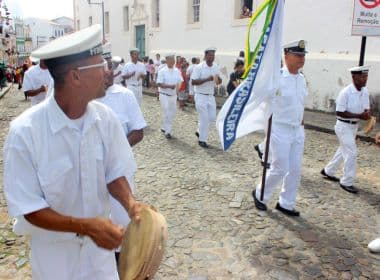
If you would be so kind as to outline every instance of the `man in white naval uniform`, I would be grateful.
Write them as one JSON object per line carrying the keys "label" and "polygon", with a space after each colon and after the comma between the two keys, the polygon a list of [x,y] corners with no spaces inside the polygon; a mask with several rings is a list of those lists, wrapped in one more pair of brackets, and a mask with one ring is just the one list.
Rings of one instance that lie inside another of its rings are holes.
{"label": "man in white naval uniform", "polygon": [[[335,127],[335,132],[339,141],[339,147],[331,161],[330,161],[320,173],[328,180],[340,182],[340,187],[346,191],[352,193],[357,193],[358,189],[353,186],[356,176],[357,163],[356,162],[357,155],[356,136],[358,128],[358,124],[360,120],[367,120],[371,117],[370,110],[369,94],[366,86],[369,68],[368,66],[353,67],[350,70],[352,77],[352,83],[345,88],[340,92],[336,101],[336,109],[337,121]],[[335,174],[342,163],[344,163],[343,175],[339,180],[335,175]]]}
{"label": "man in white naval uniform", "polygon": [[199,64],[199,58],[195,57],[193,57],[191,61],[192,63],[188,68],[186,71],[186,79],[188,80],[189,86],[189,101],[193,102],[194,96],[194,86],[192,85],[191,76],[193,72],[195,66]]}
{"label": "man in white naval uniform", "polygon": [[216,48],[207,48],[205,51],[205,61],[194,67],[191,77],[191,82],[194,86],[195,98],[195,106],[198,113],[198,131],[195,133],[198,138],[198,144],[204,148],[208,148],[207,140],[208,140],[209,131],[211,124],[216,120],[216,104],[214,94],[214,90],[215,86],[221,84],[222,81],[220,77],[220,68],[215,62],[214,64]]}
{"label": "man in white naval uniform", "polygon": [[31,97],[31,104],[32,106],[36,105],[44,100],[46,96],[48,91],[53,85],[53,81],[51,76],[43,60],[40,60],[39,64],[33,66],[28,69],[25,73],[23,81],[23,89],[25,96]]}
{"label": "man in white naval uniform", "polygon": [[165,135],[167,139],[172,139],[172,127],[173,121],[175,117],[176,112],[177,94],[177,87],[184,81],[178,68],[174,67],[175,61],[174,54],[166,55],[166,67],[160,70],[157,77],[157,84],[159,88],[159,98],[161,106],[162,118],[162,126],[161,130]]}
{"label": "man in white naval uniform", "polygon": [[[113,60],[110,45],[103,45],[103,58],[108,62],[108,70],[105,74],[105,90],[106,88],[105,96],[99,98],[96,100],[111,108],[114,113],[115,113],[121,124],[124,130],[125,136],[127,137],[129,145],[133,146],[142,141],[144,135],[142,130],[147,126],[140,108],[133,93],[128,89],[120,85],[114,84],[114,79],[112,63]],[[119,225],[128,226],[130,219],[127,213],[121,204],[115,199],[111,197],[111,219],[114,223]],[[126,177],[131,188],[132,192],[134,192],[134,177],[137,167],[134,159],[130,162],[130,167],[127,171]],[[121,248],[120,247],[116,249],[115,256],[118,263]]]}
{"label": "man in white naval uniform", "polygon": [[294,216],[299,216],[300,214],[294,207],[296,200],[297,192],[301,179],[301,171],[304,147],[304,134],[303,119],[305,102],[308,93],[304,76],[299,71],[304,65],[306,52],[304,39],[284,45],[285,66],[281,70],[279,94],[275,96],[272,103],[273,121],[270,143],[270,147],[272,158],[270,168],[266,176],[266,182],[263,202],[260,200],[261,188],[261,184],[257,186],[256,191],[252,192],[256,208],[263,211],[267,210],[267,204],[275,188],[282,182],[282,189],[276,209],[287,215]]}
{"label": "man in white naval uniform", "polygon": [[[13,217],[22,218],[24,222],[24,234],[30,234],[32,278],[40,280],[85,280],[89,279],[110,280],[119,280],[114,254],[114,249],[120,246],[125,230],[122,226],[111,223],[110,216],[110,195],[119,201],[133,219],[140,220],[141,205],[135,200],[125,176],[133,163],[133,156],[121,126],[112,110],[100,103],[91,101],[104,94],[104,73],[106,64],[101,55],[102,51],[101,45],[102,33],[100,24],[57,39],[35,51],[32,55],[44,60],[54,80],[54,93],[43,102],[26,111],[12,122],[4,151],[4,190],[8,205],[9,214]],[[20,169],[24,175],[19,176]]]}
{"label": "man in white naval uniform", "polygon": [[142,93],[142,82],[145,78],[146,72],[144,64],[138,61],[139,53],[139,49],[134,48],[130,50],[131,62],[126,63],[122,71],[122,76],[125,81],[126,85],[134,94],[139,106],[141,106],[143,98]]}
{"label": "man in white naval uniform", "polygon": [[113,69],[114,79],[114,83],[120,85],[122,85],[123,81],[122,74],[123,67],[121,64],[122,58],[118,56],[113,56],[112,59]]}

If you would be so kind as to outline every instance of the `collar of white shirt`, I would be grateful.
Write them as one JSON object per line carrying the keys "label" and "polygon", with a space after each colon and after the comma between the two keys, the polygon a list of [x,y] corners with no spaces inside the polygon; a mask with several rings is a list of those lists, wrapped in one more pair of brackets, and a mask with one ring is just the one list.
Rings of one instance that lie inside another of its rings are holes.
{"label": "collar of white shirt", "polygon": [[[50,126],[50,128],[54,134],[66,127],[77,129],[77,127],[74,122],[69,119],[64,113],[58,105],[53,95],[47,99],[47,114]],[[89,103],[86,110],[84,117],[84,132],[101,118],[95,108]]]}
{"label": "collar of white shirt", "polygon": [[297,74],[291,74],[286,66],[283,66],[282,70],[281,68],[283,76],[286,77],[290,76],[291,75],[298,75],[302,72],[299,71],[302,69],[299,70]]}

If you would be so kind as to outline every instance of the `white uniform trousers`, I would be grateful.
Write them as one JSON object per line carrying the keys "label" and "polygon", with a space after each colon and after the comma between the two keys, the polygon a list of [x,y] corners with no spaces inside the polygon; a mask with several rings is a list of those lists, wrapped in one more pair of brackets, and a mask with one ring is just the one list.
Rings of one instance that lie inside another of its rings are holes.
{"label": "white uniform trousers", "polygon": [[111,251],[100,248],[88,237],[79,237],[67,240],[47,241],[37,236],[31,236],[31,256],[32,278],[37,280],[85,280],[89,279],[100,280],[119,280],[117,270],[114,251]]}
{"label": "white uniform trousers", "polygon": [[[267,173],[263,203],[267,204],[273,192],[278,185],[282,182],[282,190],[280,194],[279,202],[282,207],[290,210],[294,209],[298,188],[301,180],[301,174],[304,145],[304,126],[293,126],[273,123],[270,146],[271,154],[272,158],[271,162],[271,166]],[[261,184],[259,184],[256,189],[256,198],[260,200],[261,190]]]}
{"label": "white uniform trousers", "polygon": [[206,142],[208,138],[210,126],[215,120],[216,118],[216,105],[215,98],[212,94],[208,95],[205,95],[197,93],[195,95],[195,106],[198,113],[198,123],[199,141]]}
{"label": "white uniform trousers", "polygon": [[339,147],[331,161],[327,165],[325,168],[326,175],[334,176],[343,161],[344,163],[343,175],[340,179],[340,184],[347,186],[352,186],[356,177],[356,173],[357,165],[356,161],[357,153],[356,141],[355,141],[358,128],[358,124],[351,124],[347,123],[337,120],[335,127],[335,132],[338,138],[339,142]]}
{"label": "white uniform trousers", "polygon": [[162,114],[162,129],[167,133],[171,134],[172,132],[172,125],[176,114],[176,110],[177,96],[175,95],[170,96],[160,93],[159,99],[160,99],[161,108]]}
{"label": "white uniform trousers", "polygon": [[127,85],[128,90],[129,89],[133,92],[136,99],[140,107],[141,107],[142,101],[143,101],[142,90],[142,85],[137,86],[133,85]]}

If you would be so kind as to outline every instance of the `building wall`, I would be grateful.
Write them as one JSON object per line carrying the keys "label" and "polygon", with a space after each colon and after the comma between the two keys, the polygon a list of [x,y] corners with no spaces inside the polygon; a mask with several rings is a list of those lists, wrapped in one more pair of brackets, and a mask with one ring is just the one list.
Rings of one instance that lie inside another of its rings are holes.
{"label": "building wall", "polygon": [[57,37],[63,36],[64,34],[64,27],[60,25],[44,19],[34,18],[28,18],[23,21],[30,27],[30,35],[32,39],[33,45],[33,49],[35,49],[45,44],[51,40]]}
{"label": "building wall", "polygon": [[[110,23],[110,32],[105,38],[111,41],[114,54],[127,58],[129,48],[135,45],[135,25],[146,24],[146,53],[152,56],[156,53],[164,54],[173,51],[188,58],[195,56],[201,57],[204,49],[209,46],[214,46],[218,48],[216,60],[221,67],[225,67],[225,73],[233,72],[233,64],[240,50],[244,50],[248,19],[238,19],[240,12],[239,7],[241,0],[201,0],[200,23],[190,24],[191,0],[176,1],[170,0],[160,0],[160,26],[155,28],[154,0],[105,0],[105,11],[109,13]],[[353,1],[342,0],[324,1],[300,0],[286,1],[285,10],[284,33],[284,42],[302,38],[307,40],[309,52],[304,70],[310,94],[307,103],[308,108],[327,111],[333,111],[336,97],[340,90],[350,82],[350,76],[347,69],[358,64],[361,38],[351,36],[351,25],[353,10]],[[368,85],[370,91],[375,102],[375,109],[379,110],[380,98],[380,83],[378,78],[380,74],[380,38],[370,37],[367,42],[366,64],[372,65]],[[81,24],[80,29],[88,26],[90,15],[93,23],[101,23],[101,7],[88,4],[86,0],[74,0],[74,9],[75,23],[78,19]],[[129,6],[129,31],[124,30],[123,6]],[[253,30],[255,35],[259,26],[255,26]],[[254,9],[258,4],[254,0]],[[225,75],[224,82],[229,78]]]}

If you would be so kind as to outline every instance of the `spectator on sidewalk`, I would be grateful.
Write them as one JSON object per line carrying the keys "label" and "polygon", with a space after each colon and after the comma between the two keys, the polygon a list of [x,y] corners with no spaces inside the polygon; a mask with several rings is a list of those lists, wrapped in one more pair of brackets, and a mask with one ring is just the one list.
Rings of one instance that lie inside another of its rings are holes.
{"label": "spectator on sidewalk", "polygon": [[184,110],[186,100],[188,99],[187,86],[186,79],[187,63],[182,63],[180,71],[182,79],[183,80],[179,87],[178,91],[179,109]]}
{"label": "spectator on sidewalk", "polygon": [[151,59],[149,59],[149,65],[148,70],[149,68],[149,74],[151,83],[150,86],[154,86],[155,82],[155,70],[154,61]]}
{"label": "spectator on sidewalk", "polygon": [[238,87],[242,80],[242,76],[244,72],[244,61],[238,60],[235,62],[234,71],[234,72],[230,74],[230,78],[228,83],[227,86],[227,90],[229,96],[237,87]]}
{"label": "spectator on sidewalk", "polygon": [[[366,87],[368,77],[369,67],[364,66],[350,68],[352,83],[346,87],[340,92],[336,101],[336,111],[337,121],[335,127],[335,132],[339,141],[339,147],[332,159],[321,172],[325,179],[332,181],[339,182],[341,188],[346,191],[352,193],[357,193],[358,189],[353,185],[356,178],[357,158],[356,136],[358,129],[358,124],[360,120],[368,120],[371,116],[368,90]],[[335,175],[342,162],[344,164],[343,175],[339,180]]]}

